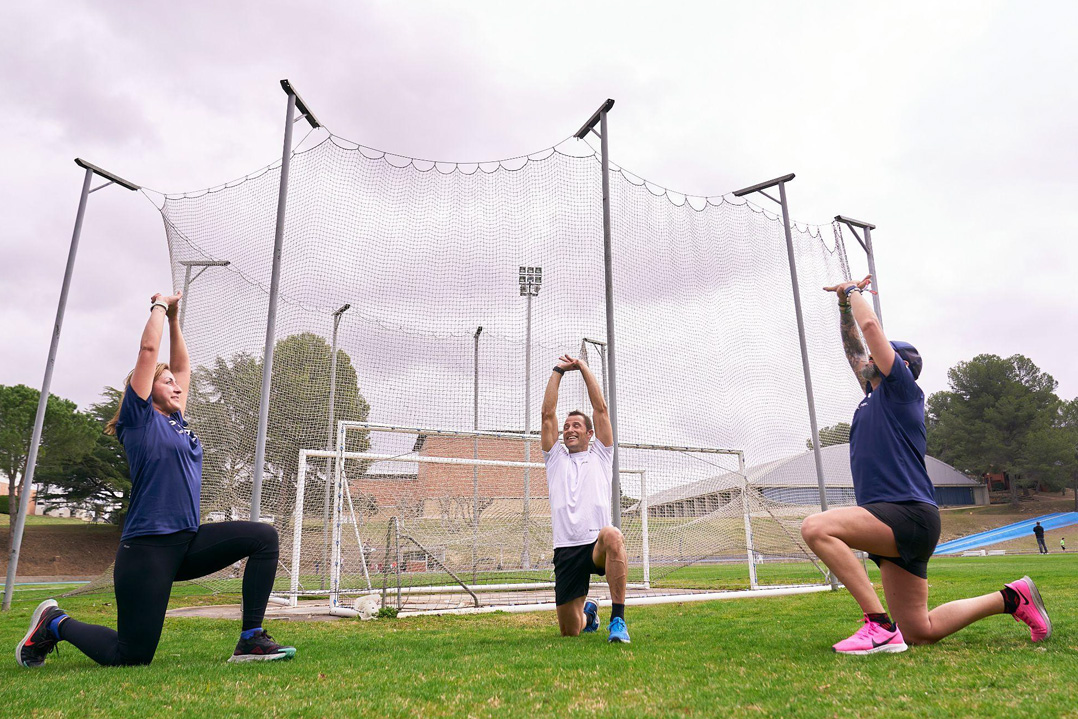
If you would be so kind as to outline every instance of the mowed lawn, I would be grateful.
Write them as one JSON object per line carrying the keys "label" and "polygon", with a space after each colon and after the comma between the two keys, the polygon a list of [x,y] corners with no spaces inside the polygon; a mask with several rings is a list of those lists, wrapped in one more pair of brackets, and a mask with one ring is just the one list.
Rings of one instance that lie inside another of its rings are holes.
{"label": "mowed lawn", "polygon": [[[1006,616],[989,618],[932,647],[915,647],[903,654],[859,657],[835,656],[829,646],[858,627],[859,612],[845,591],[798,596],[628,608],[632,645],[608,645],[603,632],[575,639],[559,639],[553,612],[274,624],[269,631],[300,649],[293,662],[227,665],[238,627],[229,621],[169,619],[153,666],[102,669],[65,643],[41,670],[23,670],[12,655],[36,603],[46,595],[23,590],[10,613],[0,616],[0,640],[10,659],[0,664],[0,717],[167,716],[370,717],[794,716],[799,717],[1078,716],[1078,555],[935,559],[930,566],[932,604],[991,591],[1027,572],[1038,581],[1056,628],[1051,640],[1034,646],[1025,627]],[[112,597],[100,595],[62,601],[78,618],[110,624],[116,621]]]}

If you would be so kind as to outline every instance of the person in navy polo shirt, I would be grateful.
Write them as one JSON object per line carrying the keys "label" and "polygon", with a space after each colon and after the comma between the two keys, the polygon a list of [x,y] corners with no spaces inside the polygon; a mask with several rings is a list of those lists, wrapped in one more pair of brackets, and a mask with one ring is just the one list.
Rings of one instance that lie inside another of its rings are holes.
{"label": "person in navy polo shirt", "polygon": [[[295,655],[295,648],[279,646],[261,627],[276,571],[279,539],[273,526],[257,522],[229,522],[200,525],[200,499],[203,447],[184,417],[191,375],[188,353],[177,318],[180,294],[169,296],[157,294],[151,298],[150,316],[143,330],[135,368],[126,380],[120,407],[105,429],[120,439],[129,462],[132,483],[130,503],[114,565],[117,629],[82,623],[70,617],[51,598],[39,604],[33,615],[29,630],[16,649],[17,662],[26,667],[39,667],[59,641],[67,641],[101,665],[138,665],[151,663],[158,645],[173,582],[206,576],[247,558],[242,587],[243,606],[241,635],[230,662],[288,659]],[[166,318],[170,337],[170,363],[157,362]]]}
{"label": "person in navy polo shirt", "polygon": [[[838,508],[807,517],[800,531],[807,544],[851,593],[864,614],[864,624],[852,636],[832,646],[835,652],[854,655],[905,651],[908,644],[931,644],[984,617],[1007,613],[1029,626],[1033,642],[1049,638],[1053,629],[1036,585],[1028,576],[1006,585],[1001,591],[952,602],[928,610],[927,566],[940,535],[939,513],[925,463],[926,441],[924,394],[916,383],[922,367],[922,358],[913,344],[888,340],[876,315],[861,294],[871,283],[870,275],[860,282],[845,282],[823,289],[837,294],[842,339],[846,357],[866,395],[855,411],[850,430],[850,460],[857,506]],[[862,566],[850,549],[865,551],[878,566],[890,614],[886,612]]]}

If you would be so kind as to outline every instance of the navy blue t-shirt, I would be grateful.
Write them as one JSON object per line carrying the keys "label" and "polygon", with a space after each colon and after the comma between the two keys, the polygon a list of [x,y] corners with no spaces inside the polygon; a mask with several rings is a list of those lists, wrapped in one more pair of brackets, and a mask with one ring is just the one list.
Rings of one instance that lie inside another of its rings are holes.
{"label": "navy blue t-shirt", "polygon": [[935,505],[933,486],[925,466],[926,434],[924,418],[924,394],[915,381],[909,368],[896,351],[890,374],[860,403],[853,417],[850,435],[850,456],[855,496],[858,505],[882,502],[898,502],[917,501]]}
{"label": "navy blue t-shirt", "polygon": [[198,530],[203,449],[198,439],[188,427],[180,412],[165,416],[154,408],[151,400],[141,398],[128,385],[123,396],[119,419],[116,426],[117,436],[123,445],[130,465],[132,484],[130,504],[121,539],[139,536],[167,534],[180,531],[194,531]]}

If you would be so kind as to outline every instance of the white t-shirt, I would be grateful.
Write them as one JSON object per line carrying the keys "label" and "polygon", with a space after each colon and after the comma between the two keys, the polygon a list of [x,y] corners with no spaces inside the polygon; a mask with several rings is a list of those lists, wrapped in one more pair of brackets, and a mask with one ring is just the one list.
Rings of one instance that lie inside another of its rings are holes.
{"label": "white t-shirt", "polygon": [[604,446],[598,439],[592,441],[587,451],[571,454],[560,439],[548,452],[543,452],[547,476],[552,518],[554,548],[586,545],[596,541],[600,529],[611,524],[611,495],[613,448]]}

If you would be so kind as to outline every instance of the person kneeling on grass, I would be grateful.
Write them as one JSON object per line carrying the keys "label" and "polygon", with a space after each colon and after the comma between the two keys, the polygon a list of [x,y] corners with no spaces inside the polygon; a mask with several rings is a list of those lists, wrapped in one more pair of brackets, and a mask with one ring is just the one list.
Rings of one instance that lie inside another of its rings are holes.
{"label": "person kneeling on grass", "polygon": [[[543,397],[541,441],[547,476],[553,527],[556,610],[561,634],[566,637],[599,630],[598,605],[587,599],[591,574],[606,575],[612,603],[608,642],[630,643],[624,618],[627,566],[625,543],[620,530],[611,525],[613,433],[605,399],[595,377],[584,362],[564,355],[553,369]],[[581,372],[592,405],[594,420],[575,410],[567,415],[560,441],[556,412],[560,383],[565,373],[573,370]]]}
{"label": "person kneeling on grass", "polygon": [[[834,509],[807,517],[800,531],[807,544],[852,594],[864,613],[864,624],[854,635],[832,646],[835,652],[855,655],[906,651],[907,643],[931,644],[982,618],[1007,613],[1029,626],[1033,642],[1048,639],[1053,629],[1035,583],[1027,576],[1006,585],[1000,592],[951,602],[928,611],[927,564],[935,549],[940,533],[939,512],[925,464],[926,438],[923,391],[915,384],[923,363],[917,350],[909,343],[888,341],[877,317],[861,294],[871,281],[870,276],[858,283],[845,282],[824,289],[838,294],[842,339],[847,358],[866,394],[853,416],[850,434],[850,460],[857,507]],[[878,565],[890,615],[886,612],[864,570],[850,548],[864,551]],[[868,345],[867,357],[860,334]]]}
{"label": "person kneeling on grass", "polygon": [[[259,522],[227,522],[198,525],[203,448],[184,417],[191,374],[188,352],[176,317],[180,295],[167,296],[153,295],[150,317],[144,329],[135,370],[128,376],[118,412],[105,429],[116,434],[124,447],[131,469],[131,499],[114,565],[114,578],[117,612],[117,630],[80,622],[70,617],[50,598],[36,608],[27,634],[16,648],[16,658],[23,667],[40,667],[59,641],[67,641],[101,665],[142,665],[151,663],[158,645],[173,582],[203,577],[247,557],[242,586],[243,609],[241,637],[229,662],[291,659],[296,649],[277,645],[261,627],[278,562],[278,537],[275,528]],[[166,316],[170,326],[170,364],[156,362]]]}

